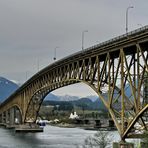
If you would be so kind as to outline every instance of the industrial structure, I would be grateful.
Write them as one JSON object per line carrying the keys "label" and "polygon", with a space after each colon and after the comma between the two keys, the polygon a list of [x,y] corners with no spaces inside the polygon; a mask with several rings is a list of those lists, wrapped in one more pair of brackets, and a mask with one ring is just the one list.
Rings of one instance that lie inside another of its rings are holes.
{"label": "industrial structure", "polygon": [[35,122],[37,118],[40,107],[45,97],[51,92],[56,89],[76,83],[84,83],[92,88],[98,95],[108,110],[113,121],[123,141],[127,138],[135,137],[142,133],[148,129],[148,122],[146,117],[146,113],[148,109],[148,63],[148,26],[146,26],[141,28],[110,40],[81,51],[55,62],[37,73],[32,77],[25,83],[14,93],[5,101],[0,105],[0,122],[4,124],[9,124],[13,125],[18,124],[24,124],[28,122]]}

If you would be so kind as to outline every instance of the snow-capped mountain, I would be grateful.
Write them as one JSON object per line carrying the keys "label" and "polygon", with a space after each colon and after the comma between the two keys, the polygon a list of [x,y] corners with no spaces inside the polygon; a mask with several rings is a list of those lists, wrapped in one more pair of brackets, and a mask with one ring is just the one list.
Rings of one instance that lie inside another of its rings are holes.
{"label": "snow-capped mountain", "polygon": [[0,102],[2,102],[11,95],[14,91],[18,89],[19,86],[13,82],[3,77],[0,77]]}

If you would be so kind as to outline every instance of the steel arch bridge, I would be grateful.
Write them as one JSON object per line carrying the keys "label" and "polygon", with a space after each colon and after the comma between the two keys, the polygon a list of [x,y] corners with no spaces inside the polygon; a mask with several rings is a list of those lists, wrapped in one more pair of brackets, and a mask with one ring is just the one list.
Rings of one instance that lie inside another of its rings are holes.
{"label": "steel arch bridge", "polygon": [[21,124],[25,123],[29,121],[35,122],[41,105],[45,97],[51,92],[56,89],[76,83],[82,82],[91,87],[98,95],[106,107],[117,128],[122,140],[137,134],[140,130],[145,131],[148,127],[148,59],[148,26],[146,26],[110,40],[86,49],[64,58],[48,66],[42,70],[37,73],[25,83],[13,94],[5,101],[0,105],[0,123],[7,123],[9,120],[9,123],[14,124],[14,116],[18,116],[13,108],[17,108],[21,115]]}

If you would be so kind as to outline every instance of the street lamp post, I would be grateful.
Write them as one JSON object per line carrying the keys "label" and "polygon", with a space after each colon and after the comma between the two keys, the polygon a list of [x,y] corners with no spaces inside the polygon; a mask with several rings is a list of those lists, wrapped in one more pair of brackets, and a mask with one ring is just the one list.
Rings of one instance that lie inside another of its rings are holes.
{"label": "street lamp post", "polygon": [[126,10],[126,33],[128,33],[128,13],[129,9],[134,8],[133,6],[129,6]]}
{"label": "street lamp post", "polygon": [[39,68],[40,64],[39,62],[40,62],[38,58],[37,60],[37,72],[39,72]]}
{"label": "street lamp post", "polygon": [[84,33],[88,32],[88,30],[84,30],[83,32],[82,30],[82,51],[84,48]]}
{"label": "street lamp post", "polygon": [[26,82],[28,79],[28,75],[29,71],[26,71]]}
{"label": "street lamp post", "polygon": [[54,52],[54,57],[53,59],[55,62],[56,58],[56,49],[60,47],[55,47]]}
{"label": "street lamp post", "polygon": [[137,24],[138,26],[143,27],[142,24]]}

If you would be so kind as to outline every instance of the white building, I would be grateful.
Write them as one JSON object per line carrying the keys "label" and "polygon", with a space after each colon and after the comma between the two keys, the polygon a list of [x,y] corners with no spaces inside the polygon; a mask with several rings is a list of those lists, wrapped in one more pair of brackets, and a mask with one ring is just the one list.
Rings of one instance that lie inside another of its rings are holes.
{"label": "white building", "polygon": [[69,118],[71,119],[75,119],[79,118],[77,114],[76,113],[75,111],[73,115],[73,113],[71,113]]}

